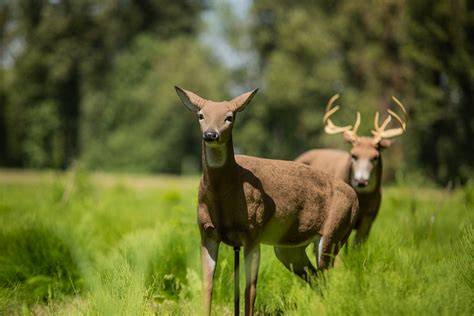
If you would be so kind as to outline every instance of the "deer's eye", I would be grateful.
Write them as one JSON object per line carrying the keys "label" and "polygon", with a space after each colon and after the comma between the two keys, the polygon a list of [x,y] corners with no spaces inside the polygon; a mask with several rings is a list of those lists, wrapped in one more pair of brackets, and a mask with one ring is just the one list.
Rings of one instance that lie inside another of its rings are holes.
{"label": "deer's eye", "polygon": [[202,113],[198,113],[198,118],[199,120],[203,120],[204,119],[204,115]]}
{"label": "deer's eye", "polygon": [[351,155],[352,159],[353,161],[354,159],[354,161],[358,159],[359,158],[355,155],[353,154]]}
{"label": "deer's eye", "polygon": [[233,120],[233,116],[231,115],[227,115],[225,119],[225,122],[227,122],[231,123]]}
{"label": "deer's eye", "polygon": [[376,156],[372,158],[372,161],[375,162],[379,160],[379,156]]}

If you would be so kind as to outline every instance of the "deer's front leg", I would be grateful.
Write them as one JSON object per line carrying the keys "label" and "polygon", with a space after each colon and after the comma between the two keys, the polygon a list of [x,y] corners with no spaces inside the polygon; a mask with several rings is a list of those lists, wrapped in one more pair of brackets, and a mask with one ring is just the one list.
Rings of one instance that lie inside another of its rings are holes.
{"label": "deer's front leg", "polygon": [[254,306],[256,295],[257,279],[260,260],[260,244],[253,244],[244,245],[245,267],[246,277],[245,300],[245,315],[253,315],[254,311]]}
{"label": "deer's front leg", "polygon": [[201,239],[201,258],[202,262],[203,284],[204,311],[204,315],[210,315],[211,309],[212,296],[213,286],[213,280],[217,262],[218,254],[219,242],[215,240],[203,236]]}

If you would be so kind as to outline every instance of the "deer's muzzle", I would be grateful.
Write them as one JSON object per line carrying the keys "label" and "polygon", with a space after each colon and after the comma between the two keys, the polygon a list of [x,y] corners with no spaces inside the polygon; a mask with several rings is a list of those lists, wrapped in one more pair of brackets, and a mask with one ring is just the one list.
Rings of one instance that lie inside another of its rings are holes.
{"label": "deer's muzzle", "polygon": [[358,180],[360,179],[355,179],[355,183],[358,188],[363,188],[367,186],[368,184],[368,179],[364,179]]}
{"label": "deer's muzzle", "polygon": [[219,139],[219,133],[217,131],[213,130],[208,130],[204,132],[202,138],[203,136],[203,140],[205,140],[207,142],[211,142],[218,141]]}

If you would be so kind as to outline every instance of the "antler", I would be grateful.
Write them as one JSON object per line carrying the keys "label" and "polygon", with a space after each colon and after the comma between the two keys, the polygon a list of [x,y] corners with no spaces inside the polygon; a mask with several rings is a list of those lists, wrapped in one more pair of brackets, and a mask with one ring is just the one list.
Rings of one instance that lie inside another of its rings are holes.
{"label": "antler", "polygon": [[[373,135],[373,140],[374,144],[379,143],[382,139],[393,138],[397,136],[402,135],[406,130],[406,126],[407,114],[406,110],[400,101],[396,97],[392,96],[393,101],[399,106],[402,111],[404,115],[404,121],[396,113],[389,109],[388,108],[388,113],[389,113],[387,117],[384,121],[381,126],[378,125],[379,121],[379,112],[376,112],[374,120],[374,130],[371,131]],[[400,127],[396,128],[385,130],[387,126],[391,121],[392,117],[399,123]]]}
{"label": "antler", "polygon": [[323,122],[325,126],[325,132],[328,134],[335,134],[344,132],[349,134],[353,140],[357,140],[357,131],[360,125],[360,114],[358,111],[357,114],[356,121],[353,127],[349,125],[343,127],[335,125],[330,118],[335,112],[339,110],[340,106],[336,106],[333,108],[331,108],[334,102],[339,98],[339,94],[335,94],[329,101],[327,105],[325,114],[323,117]]}

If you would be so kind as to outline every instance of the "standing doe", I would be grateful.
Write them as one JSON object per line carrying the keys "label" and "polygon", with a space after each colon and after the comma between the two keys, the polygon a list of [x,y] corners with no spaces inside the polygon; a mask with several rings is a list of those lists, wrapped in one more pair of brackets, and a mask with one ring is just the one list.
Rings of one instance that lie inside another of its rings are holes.
{"label": "standing doe", "polygon": [[[309,260],[305,252],[307,245],[313,242],[319,242],[316,256],[318,269],[327,269],[332,263],[332,259],[348,238],[357,216],[358,206],[356,194],[348,184],[297,162],[266,159],[234,154],[232,131],[237,112],[242,111],[250,102],[257,90],[245,93],[229,101],[217,102],[204,99],[191,92],[175,86],[178,95],[185,106],[197,114],[202,134],[202,176],[199,188],[197,216],[201,239],[201,252],[203,275],[204,307],[206,315],[210,314],[214,274],[218,257],[218,250],[220,241],[237,249],[244,247],[246,283],[245,294],[245,315],[253,315],[260,256],[260,244],[272,245],[279,260],[289,269],[306,280],[317,271]],[[236,313],[238,313],[238,290],[236,293]],[[238,263],[238,250],[235,257]]]}
{"label": "standing doe", "polygon": [[[389,139],[403,134],[406,129],[406,121],[407,113],[400,101],[393,97],[394,102],[399,106],[404,115],[404,121],[392,110],[388,110],[389,114],[381,126],[379,126],[379,112],[375,113],[373,137],[361,137],[356,134],[360,123],[360,113],[358,112],[354,127],[350,126],[341,127],[334,124],[330,118],[339,108],[339,106],[332,108],[332,104],[340,96],[336,95],[329,100],[323,120],[326,133],[331,134],[344,133],[345,140],[351,143],[352,147],[349,153],[345,151],[333,149],[317,149],[306,152],[299,156],[295,161],[311,166],[315,169],[324,171],[350,184],[355,190],[358,196],[360,209],[358,218],[354,227],[357,231],[354,242],[359,245],[366,240],[379,209],[381,201],[382,159],[381,150],[387,148],[392,144]],[[393,117],[401,127],[385,130]]]}

